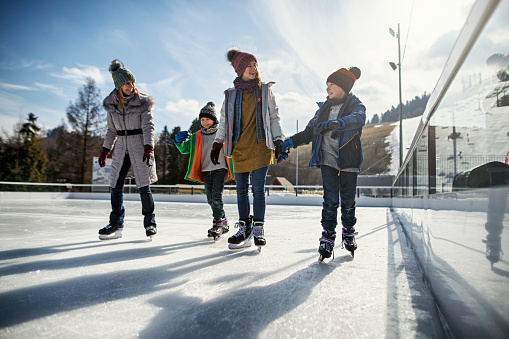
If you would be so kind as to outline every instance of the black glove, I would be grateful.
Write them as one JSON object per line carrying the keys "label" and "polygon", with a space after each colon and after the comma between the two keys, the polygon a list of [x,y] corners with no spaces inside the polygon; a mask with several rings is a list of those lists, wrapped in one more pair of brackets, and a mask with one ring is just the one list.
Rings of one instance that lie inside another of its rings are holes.
{"label": "black glove", "polygon": [[212,146],[212,149],[210,154],[210,158],[212,162],[214,165],[218,165],[219,163],[219,159],[220,151],[221,151],[223,147],[223,143],[215,142],[214,142]]}

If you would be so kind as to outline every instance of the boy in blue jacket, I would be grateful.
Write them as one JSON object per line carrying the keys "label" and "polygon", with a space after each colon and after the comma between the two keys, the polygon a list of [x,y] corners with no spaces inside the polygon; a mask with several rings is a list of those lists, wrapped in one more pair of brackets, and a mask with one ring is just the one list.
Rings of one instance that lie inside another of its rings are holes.
{"label": "boy in blue jacket", "polygon": [[319,249],[320,261],[332,256],[336,236],[337,216],[338,207],[341,201],[342,244],[353,256],[357,246],[355,239],[356,232],[354,226],[357,220],[355,216],[355,202],[357,183],[357,177],[363,161],[363,156],[360,138],[366,117],[364,104],[354,95],[350,92],[356,80],[360,78],[361,72],[358,67],[342,68],[332,73],[326,80],[328,98],[324,103],[319,103],[319,108],[304,130],[287,139],[282,143],[279,151],[283,159],[289,150],[312,141],[312,156],[309,166],[321,168],[324,194],[321,224],[323,228]]}

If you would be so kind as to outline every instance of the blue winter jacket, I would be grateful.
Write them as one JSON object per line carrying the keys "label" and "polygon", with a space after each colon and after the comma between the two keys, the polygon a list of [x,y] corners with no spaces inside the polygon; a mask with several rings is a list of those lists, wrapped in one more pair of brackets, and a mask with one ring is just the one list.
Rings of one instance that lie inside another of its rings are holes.
{"label": "blue winter jacket", "polygon": [[[350,92],[340,110],[337,117],[343,119],[345,123],[345,128],[338,131],[333,131],[331,136],[338,141],[338,151],[339,157],[336,159],[339,169],[346,168],[358,168],[360,171],[363,161],[363,155],[360,138],[362,133],[362,129],[365,124],[366,116],[366,109],[364,105],[355,95]],[[294,147],[312,142],[312,156],[309,165],[311,167],[321,167],[322,163],[322,157],[321,144],[324,137],[315,128],[318,123],[328,120],[330,111],[327,108],[324,112],[322,109],[324,102],[318,103],[319,108],[304,130],[291,137]]]}

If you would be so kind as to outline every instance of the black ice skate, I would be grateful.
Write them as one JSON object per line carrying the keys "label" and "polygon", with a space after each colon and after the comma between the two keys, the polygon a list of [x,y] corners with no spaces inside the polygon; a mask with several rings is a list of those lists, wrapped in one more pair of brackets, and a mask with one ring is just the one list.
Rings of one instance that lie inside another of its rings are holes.
{"label": "black ice skate", "polygon": [[235,224],[235,228],[239,228],[238,232],[234,235],[228,238],[229,249],[239,249],[251,246],[252,230],[253,230],[251,223],[251,219],[246,220],[240,220]]}
{"label": "black ice skate", "polygon": [[354,252],[357,248],[357,243],[356,245],[355,237],[358,233],[359,232],[355,232],[355,228],[354,227],[348,228],[343,227],[342,230],[342,244],[346,250],[350,252],[353,258],[354,256]]}
{"label": "black ice skate", "polygon": [[150,238],[151,241],[153,237],[157,232],[156,225],[152,226],[145,227],[146,232],[146,236]]}
{"label": "black ice skate", "polygon": [[336,233],[332,231],[328,231],[324,229],[322,233],[322,237],[319,239],[320,243],[318,251],[320,255],[319,258],[319,262],[321,262],[326,258],[330,258],[333,253],[334,245],[335,243]]}
{"label": "black ice skate", "polygon": [[215,239],[213,240],[218,240],[222,234],[226,234],[229,230],[229,226],[226,217],[223,217],[218,219],[214,218],[213,221],[213,226],[212,228],[208,230],[208,237],[212,237]]}
{"label": "black ice skate", "polygon": [[266,241],[264,237],[264,222],[262,221],[255,221],[253,224],[253,232],[254,242],[255,246],[258,246],[258,249],[261,253],[261,248],[266,245]]}
{"label": "black ice skate", "polygon": [[492,268],[495,262],[496,263],[501,260],[500,259],[502,253],[503,254],[502,250],[501,249],[501,237],[497,235],[493,236],[489,234],[488,234],[486,238],[486,239],[481,240],[486,244],[486,258],[490,261]]}
{"label": "black ice skate", "polygon": [[123,228],[116,226],[108,225],[103,228],[99,230],[99,239],[102,240],[107,240],[118,239],[122,237],[122,232]]}

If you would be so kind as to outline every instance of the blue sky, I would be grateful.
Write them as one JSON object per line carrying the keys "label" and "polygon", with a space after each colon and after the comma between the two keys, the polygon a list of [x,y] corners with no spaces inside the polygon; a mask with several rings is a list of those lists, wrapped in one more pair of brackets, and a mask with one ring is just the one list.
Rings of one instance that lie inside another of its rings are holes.
{"label": "blue sky", "polygon": [[363,73],[352,90],[366,105],[369,120],[376,113],[380,114],[398,104],[398,74],[387,65],[389,61],[397,61],[397,40],[389,34],[389,29],[401,24],[403,101],[433,90],[449,54],[470,10],[473,0],[387,0],[313,1],[309,0],[207,1],[21,1],[6,1],[0,14],[0,127],[2,134],[12,133],[13,126],[33,111],[43,129],[51,129],[66,121],[65,109],[77,99],[79,89],[88,75],[95,79],[103,98],[114,88],[108,65],[116,57],[136,76],[136,84],[140,91],[154,97],[156,104],[154,115],[157,132],[176,126],[186,129],[208,101],[214,101],[219,115],[224,90],[231,86],[236,75],[225,57],[227,49],[234,46],[257,56],[263,81],[277,82],[272,88],[276,96],[284,132],[288,136],[296,132],[296,120],[301,130],[316,110],[316,102],[325,99],[325,80],[330,73],[341,67],[358,66]]}

